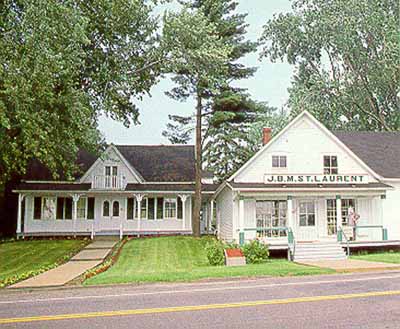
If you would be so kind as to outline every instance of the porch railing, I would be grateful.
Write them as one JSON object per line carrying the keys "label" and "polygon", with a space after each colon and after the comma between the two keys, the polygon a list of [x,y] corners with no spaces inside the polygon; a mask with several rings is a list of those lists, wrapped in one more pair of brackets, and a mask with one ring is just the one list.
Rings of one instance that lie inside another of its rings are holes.
{"label": "porch railing", "polygon": [[112,176],[106,175],[96,175],[92,177],[92,182],[91,187],[92,189],[113,190],[124,190],[127,184],[127,181],[125,176],[121,175]]}
{"label": "porch railing", "polygon": [[[348,227],[353,229],[354,233],[351,237],[347,236],[348,241],[358,241],[360,236],[360,231],[367,231],[376,230],[380,231],[380,238],[377,240],[386,241],[388,240],[388,229],[381,225],[358,225],[354,226],[348,226]],[[338,241],[341,242],[343,241],[344,231],[342,227],[340,227],[337,237]],[[368,235],[367,239],[371,241],[371,239]]]}
{"label": "porch railing", "polygon": [[[296,243],[295,237],[293,231],[290,227],[274,227],[270,228],[260,227],[254,228],[245,228],[239,232],[239,244],[242,246],[245,242],[245,232],[254,232],[259,233],[261,237],[269,237],[264,233],[268,230],[271,234],[271,238],[282,237],[287,237],[288,245],[288,259],[293,261],[295,255]],[[286,234],[281,235],[282,231]],[[278,233],[273,235],[273,232]]]}

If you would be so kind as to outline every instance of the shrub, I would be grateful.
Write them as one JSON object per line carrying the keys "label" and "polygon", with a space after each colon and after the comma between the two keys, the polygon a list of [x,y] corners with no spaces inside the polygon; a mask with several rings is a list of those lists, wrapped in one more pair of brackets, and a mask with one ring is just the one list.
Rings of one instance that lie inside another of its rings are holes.
{"label": "shrub", "polygon": [[246,258],[246,262],[252,264],[256,264],[265,262],[268,258],[269,254],[268,245],[264,244],[258,240],[253,240],[248,243],[244,245],[242,249],[244,254]]}
{"label": "shrub", "polygon": [[224,249],[223,245],[220,241],[216,240],[215,240],[208,243],[207,244],[205,248],[207,257],[209,262],[212,266],[224,265]]}

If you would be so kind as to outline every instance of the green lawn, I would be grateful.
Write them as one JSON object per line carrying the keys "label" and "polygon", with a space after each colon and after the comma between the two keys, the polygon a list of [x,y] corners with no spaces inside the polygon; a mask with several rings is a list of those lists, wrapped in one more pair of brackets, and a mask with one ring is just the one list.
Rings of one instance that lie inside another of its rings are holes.
{"label": "green lawn", "polygon": [[114,283],[172,281],[188,281],[207,278],[232,277],[243,276],[262,276],[269,275],[274,276],[320,274],[334,272],[329,270],[299,265],[283,259],[271,259],[266,264],[250,265],[240,267],[210,266],[206,257],[204,246],[210,238],[208,237],[197,239],[190,237],[162,237],[158,238],[134,239],[127,242],[123,248],[117,262],[108,270],[89,279],[84,283],[89,285]]}
{"label": "green lawn", "polygon": [[55,267],[56,263],[62,263],[76,253],[88,243],[84,240],[74,240],[39,240],[23,241],[9,242],[0,244],[0,287],[42,272],[52,267]]}
{"label": "green lawn", "polygon": [[369,261],[374,261],[388,263],[393,263],[400,264],[400,252],[380,252],[378,253],[373,253],[362,255],[355,255],[350,257],[353,259],[357,259]]}

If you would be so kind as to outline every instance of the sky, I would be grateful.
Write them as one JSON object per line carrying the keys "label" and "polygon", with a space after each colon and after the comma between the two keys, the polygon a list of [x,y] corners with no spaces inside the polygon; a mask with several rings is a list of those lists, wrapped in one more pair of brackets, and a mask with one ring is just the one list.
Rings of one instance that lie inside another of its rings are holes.
{"label": "sky", "polygon": [[[194,110],[194,103],[189,100],[183,103],[170,99],[164,92],[170,90],[173,84],[168,78],[160,81],[151,91],[151,97],[147,97],[137,103],[140,110],[140,125],[132,125],[127,129],[123,124],[103,116],[99,119],[99,128],[108,143],[121,144],[170,144],[168,140],[161,135],[166,126],[169,114],[190,115]],[[293,67],[286,63],[278,62],[273,64],[266,58],[259,62],[259,53],[255,53],[245,57],[241,62],[246,65],[259,68],[253,77],[239,82],[235,85],[248,89],[254,100],[267,103],[272,106],[280,108],[287,102],[288,96],[287,89],[290,85]],[[291,10],[290,0],[238,0],[239,4],[236,12],[249,14],[246,20],[249,25],[247,35],[250,40],[256,40],[261,36],[264,24],[276,14],[287,12]]]}

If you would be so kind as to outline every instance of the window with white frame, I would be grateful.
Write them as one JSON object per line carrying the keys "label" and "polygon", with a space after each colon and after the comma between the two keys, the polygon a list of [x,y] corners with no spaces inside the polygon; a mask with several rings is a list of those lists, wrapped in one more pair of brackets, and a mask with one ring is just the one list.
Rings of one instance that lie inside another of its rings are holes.
{"label": "window with white frame", "polygon": [[342,221],[342,225],[349,225],[349,209],[352,208],[354,214],[355,212],[356,214],[356,200],[354,199],[342,199],[341,201]]}
{"label": "window with white frame", "polygon": [[256,234],[260,237],[279,237],[286,236],[286,231],[279,229],[286,227],[287,223],[287,200],[256,200],[256,226],[262,230]]}
{"label": "window with white frame", "polygon": [[56,217],[56,198],[54,197],[43,197],[42,206],[43,204],[42,215],[42,219],[47,220],[55,219]]}
{"label": "window with white frame", "polygon": [[313,201],[302,201],[300,202],[299,211],[299,220],[300,218],[299,225],[302,226],[315,226],[316,221],[315,218],[316,218],[315,211],[315,202]]}
{"label": "window with white frame", "polygon": [[86,206],[87,198],[85,197],[80,197],[77,203],[77,219],[85,219],[86,217]]}
{"label": "window with white frame", "polygon": [[110,202],[107,200],[106,199],[103,203],[103,210],[102,208],[103,217],[109,217],[110,215]]}
{"label": "window with white frame", "polygon": [[57,197],[57,217],[55,217],[59,220],[66,219],[72,219],[72,206],[73,202],[71,197]]}
{"label": "window with white frame", "polygon": [[324,174],[327,175],[337,175],[338,173],[338,161],[337,156],[327,155],[325,155],[323,159],[324,170]]}
{"label": "window with white frame", "polygon": [[272,158],[272,167],[275,168],[287,168],[287,156],[283,155],[273,155]]}
{"label": "window with white frame", "polygon": [[119,207],[119,201],[113,201],[113,207],[112,211],[113,217],[119,217],[120,210]]}
{"label": "window with white frame", "polygon": [[177,200],[174,198],[165,198],[164,201],[164,218],[167,219],[172,219],[177,217]]}

